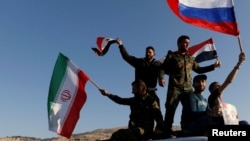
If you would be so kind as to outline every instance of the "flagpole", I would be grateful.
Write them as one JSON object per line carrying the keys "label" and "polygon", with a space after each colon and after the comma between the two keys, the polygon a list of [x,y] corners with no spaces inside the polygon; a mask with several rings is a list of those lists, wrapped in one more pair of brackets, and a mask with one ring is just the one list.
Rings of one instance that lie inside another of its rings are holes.
{"label": "flagpole", "polygon": [[243,52],[242,45],[239,34],[237,38],[238,38],[238,40],[241,53]]}
{"label": "flagpole", "polygon": [[93,80],[89,79],[89,80],[93,85],[94,83],[94,85],[96,88],[101,89]]}

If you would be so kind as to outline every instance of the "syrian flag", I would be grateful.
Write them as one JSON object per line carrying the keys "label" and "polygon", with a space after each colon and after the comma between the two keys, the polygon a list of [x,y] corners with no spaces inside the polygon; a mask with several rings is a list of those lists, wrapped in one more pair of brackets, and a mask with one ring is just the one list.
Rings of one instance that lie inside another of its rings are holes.
{"label": "syrian flag", "polygon": [[116,40],[111,38],[103,37],[97,37],[96,43],[98,48],[92,48],[93,51],[99,56],[104,56],[106,54],[109,49],[110,45],[116,42]]}
{"label": "syrian flag", "polygon": [[[192,46],[188,48],[188,54],[192,55],[195,59],[197,63],[200,63],[201,62],[210,60],[218,58],[215,46],[213,42],[212,38],[209,38],[209,39],[198,44]],[[165,55],[164,57],[163,57],[159,60],[162,64],[163,63],[166,57]]]}
{"label": "syrian flag", "polygon": [[196,62],[200,63],[201,62],[209,60],[216,59],[218,57],[217,54],[215,46],[213,42],[212,38],[209,39],[198,44],[194,45],[190,47],[189,46],[188,53],[190,54],[195,58]]}
{"label": "syrian flag", "polygon": [[85,90],[85,85],[89,79],[87,75],[67,57],[60,53],[59,54],[57,60],[54,67],[53,73],[51,78],[48,97],[47,106],[48,118],[49,130],[55,132],[59,135],[63,136],[67,138],[70,138],[77,122],[79,118],[81,108],[82,108],[86,101],[87,97]]}

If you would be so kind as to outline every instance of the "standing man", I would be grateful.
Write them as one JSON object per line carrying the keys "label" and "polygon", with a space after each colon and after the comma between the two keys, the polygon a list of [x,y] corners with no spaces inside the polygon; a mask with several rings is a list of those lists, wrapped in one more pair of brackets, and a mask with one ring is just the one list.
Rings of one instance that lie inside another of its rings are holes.
{"label": "standing man", "polygon": [[[118,104],[126,105],[130,106],[131,114],[130,112],[129,118],[128,129],[121,129],[113,133],[111,137],[108,141],[138,141],[147,140],[153,137],[153,135],[161,133],[163,126],[163,117],[157,102],[154,96],[148,94],[146,84],[141,80],[135,80],[132,84],[132,92],[135,96],[128,98],[122,98],[116,95],[112,95],[107,91],[103,89],[99,89],[102,94],[102,95],[106,96],[110,99]],[[156,127],[155,125],[156,122]]]}
{"label": "standing man", "polygon": [[162,68],[164,71],[169,77],[167,95],[165,106],[166,109],[164,123],[164,130],[166,137],[171,137],[172,131],[172,125],[174,121],[174,116],[178,105],[181,100],[181,97],[186,95],[192,93],[192,78],[191,74],[193,70],[194,72],[199,73],[205,73],[211,71],[213,71],[215,68],[220,66],[220,61],[217,60],[215,63],[209,66],[204,67],[200,67],[199,65],[191,55],[187,53],[189,45],[190,38],[186,35],[183,35],[178,38],[177,42],[178,50],[174,52],[169,51],[162,65]]}
{"label": "standing man", "polygon": [[156,93],[157,89],[157,80],[159,83],[159,85],[163,87],[165,84],[164,73],[160,73],[161,67],[161,62],[156,60],[155,57],[155,49],[151,46],[149,46],[146,48],[145,57],[141,58],[138,58],[134,56],[129,55],[129,54],[123,44],[122,40],[118,39],[117,38],[117,43],[119,46],[120,52],[124,60],[133,67],[134,67],[135,71],[135,80],[139,79],[143,80],[146,84],[148,89],[147,88],[147,92],[156,98],[160,108],[160,100]]}

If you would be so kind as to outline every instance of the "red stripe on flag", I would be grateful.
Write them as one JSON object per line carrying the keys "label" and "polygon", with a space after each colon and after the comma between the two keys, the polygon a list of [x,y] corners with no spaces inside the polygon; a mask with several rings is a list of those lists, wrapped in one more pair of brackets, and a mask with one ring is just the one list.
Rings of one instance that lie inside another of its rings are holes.
{"label": "red stripe on flag", "polygon": [[70,111],[69,111],[67,119],[66,119],[63,127],[62,128],[61,132],[59,133],[58,134],[68,138],[71,136],[77,122],[80,116],[80,111],[84,104],[85,104],[87,97],[85,90],[85,86],[89,78],[84,72],[80,70],[78,73],[78,88],[77,93],[72,104]]}
{"label": "red stripe on flag", "polygon": [[191,47],[189,47],[188,52],[188,53],[192,55],[197,51],[201,49],[204,45],[209,44],[213,44],[213,42],[212,38],[211,38],[207,40],[195,45]]}
{"label": "red stripe on flag", "polygon": [[103,49],[103,46],[102,48],[103,44],[103,40],[106,38],[104,37],[98,37],[96,43],[100,51],[104,50]]}
{"label": "red stripe on flag", "polygon": [[[178,17],[183,21],[189,24],[199,27],[204,28],[215,31],[219,32],[236,36],[238,36],[240,33],[237,22],[226,22],[228,21],[214,23],[206,20],[196,18],[188,17],[185,16],[180,13],[179,4],[180,3],[179,0],[166,0],[167,3],[170,8],[174,14]],[[231,15],[229,16],[235,17],[234,12],[234,7],[232,7],[233,9],[233,15]],[[226,13],[223,15],[227,16],[232,13]],[[216,15],[217,13],[213,14]],[[210,2],[213,3],[213,1]]]}

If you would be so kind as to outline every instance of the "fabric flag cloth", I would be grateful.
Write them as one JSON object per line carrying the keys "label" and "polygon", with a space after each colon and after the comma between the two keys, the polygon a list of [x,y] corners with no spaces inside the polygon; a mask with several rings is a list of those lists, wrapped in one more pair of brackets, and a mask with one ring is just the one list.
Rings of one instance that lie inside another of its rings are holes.
{"label": "fabric flag cloth", "polygon": [[110,45],[116,42],[116,40],[111,38],[103,37],[97,37],[96,43],[98,48],[92,48],[93,51],[99,56],[103,56],[108,52]]}
{"label": "fabric flag cloth", "polygon": [[[212,38],[210,38],[198,44],[192,46],[188,48],[188,54],[192,55],[195,59],[197,63],[200,63],[201,62],[210,60],[215,59],[218,57],[217,54],[217,52],[214,44]],[[159,60],[162,64],[164,61],[166,56],[163,57]],[[170,52],[172,52],[171,50]]]}
{"label": "fabric flag cloth", "polygon": [[209,39],[198,44],[194,45],[190,47],[189,46],[188,53],[190,54],[195,58],[196,62],[200,63],[201,62],[209,60],[216,59],[218,57],[217,54],[215,46],[213,42],[212,38]]}
{"label": "fabric flag cloth", "polygon": [[237,109],[233,104],[223,102],[219,97],[218,100],[218,101],[220,105],[222,108],[222,115],[224,120],[224,124],[227,125],[239,125],[239,119]]}
{"label": "fabric flag cloth", "polygon": [[85,90],[85,85],[89,79],[89,77],[77,66],[67,57],[61,53],[59,53],[53,72],[50,84],[48,97],[47,106],[49,130],[55,132],[59,135],[63,136],[67,138],[70,138],[77,122],[79,118],[81,108],[82,108],[86,101],[87,97]]}
{"label": "fabric flag cloth", "polygon": [[200,27],[212,30],[219,32],[236,36],[238,36],[240,32],[239,31],[236,20],[234,9],[233,1],[231,0],[166,0],[171,10],[182,20],[187,23]]}

